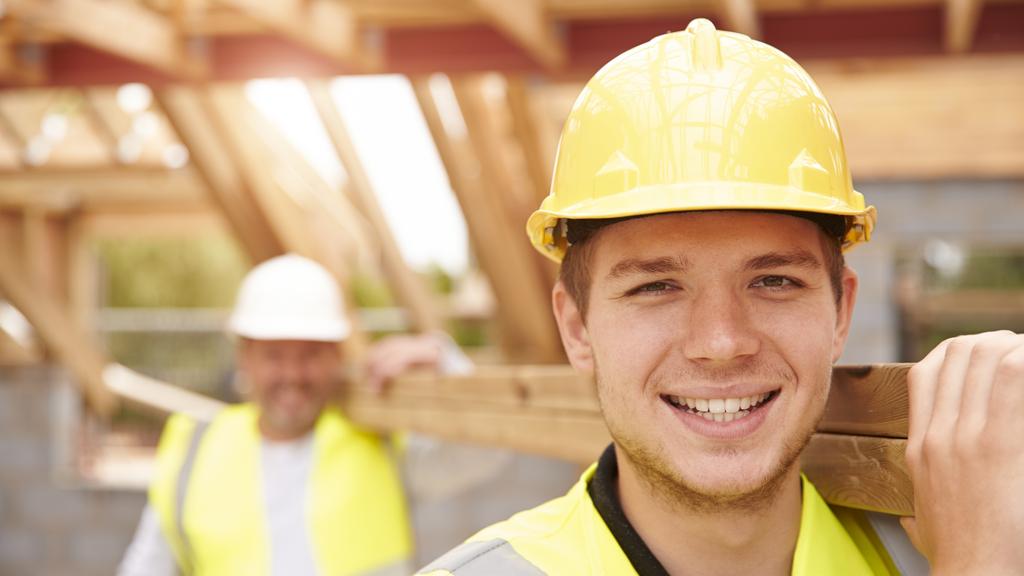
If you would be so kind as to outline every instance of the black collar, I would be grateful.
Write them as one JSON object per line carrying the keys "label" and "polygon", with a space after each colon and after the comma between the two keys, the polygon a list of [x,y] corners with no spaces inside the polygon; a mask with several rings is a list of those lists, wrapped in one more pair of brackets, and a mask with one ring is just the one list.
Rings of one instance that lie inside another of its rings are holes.
{"label": "black collar", "polygon": [[639,576],[668,576],[667,572],[650,550],[625,516],[618,495],[617,486],[618,468],[614,444],[610,444],[601,456],[593,476],[588,485],[588,493],[598,512]]}

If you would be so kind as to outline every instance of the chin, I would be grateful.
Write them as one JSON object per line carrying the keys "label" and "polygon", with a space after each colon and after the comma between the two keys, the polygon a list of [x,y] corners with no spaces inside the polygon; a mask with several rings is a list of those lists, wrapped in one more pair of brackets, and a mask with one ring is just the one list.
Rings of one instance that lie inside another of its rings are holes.
{"label": "chin", "polygon": [[616,440],[636,470],[637,473],[654,495],[670,506],[680,507],[699,512],[719,512],[731,510],[749,511],[770,504],[778,490],[785,482],[793,468],[797,458],[775,452],[754,454],[734,451],[715,454],[701,453],[679,453],[668,456],[668,450],[650,450]]}

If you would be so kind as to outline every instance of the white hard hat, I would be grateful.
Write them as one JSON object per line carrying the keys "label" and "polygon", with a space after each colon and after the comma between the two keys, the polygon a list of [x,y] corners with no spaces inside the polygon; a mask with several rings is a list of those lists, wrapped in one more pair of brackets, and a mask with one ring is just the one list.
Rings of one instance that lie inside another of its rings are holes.
{"label": "white hard hat", "polygon": [[339,342],[350,334],[350,325],[345,313],[338,285],[333,277],[320,264],[292,253],[270,259],[253,268],[242,282],[228,327],[231,332],[240,337],[258,340],[299,340]]}

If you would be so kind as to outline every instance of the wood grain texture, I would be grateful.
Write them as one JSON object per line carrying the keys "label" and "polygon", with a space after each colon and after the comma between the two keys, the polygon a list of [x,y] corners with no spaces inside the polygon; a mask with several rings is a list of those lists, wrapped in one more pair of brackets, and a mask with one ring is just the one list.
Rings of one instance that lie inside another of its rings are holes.
{"label": "wood grain texture", "polygon": [[847,435],[825,434],[815,434],[801,458],[804,472],[828,502],[844,506],[906,516],[913,515],[913,494],[912,485],[905,461],[906,440]]}
{"label": "wood grain texture", "polygon": [[825,414],[819,426],[819,431],[826,432],[902,438],[906,438],[908,429],[909,398],[905,382],[911,364],[881,364],[870,366],[847,366],[834,368],[832,386]]}

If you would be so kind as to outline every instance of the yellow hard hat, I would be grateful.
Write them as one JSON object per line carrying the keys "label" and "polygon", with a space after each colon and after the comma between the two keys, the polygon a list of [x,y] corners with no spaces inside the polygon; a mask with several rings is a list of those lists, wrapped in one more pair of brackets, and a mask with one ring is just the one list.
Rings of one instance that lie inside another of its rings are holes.
{"label": "yellow hard hat", "polygon": [[561,135],[550,193],[526,224],[533,245],[551,259],[560,262],[566,250],[567,220],[615,218],[678,211],[737,209],[794,211],[846,216],[844,249],[869,238],[877,213],[852,186],[838,124],[824,96],[807,73],[797,63],[777,49],[737,33],[717,31],[707,19],[696,19],[682,32],[661,35],[614,58],[588,82],[572,108]]}

